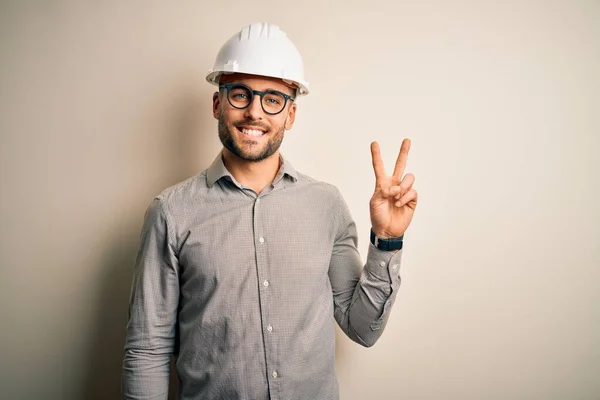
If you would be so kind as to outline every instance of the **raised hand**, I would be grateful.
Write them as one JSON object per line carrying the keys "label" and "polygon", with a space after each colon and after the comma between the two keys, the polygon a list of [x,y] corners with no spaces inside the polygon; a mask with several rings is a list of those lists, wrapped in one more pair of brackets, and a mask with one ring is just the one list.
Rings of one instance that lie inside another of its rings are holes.
{"label": "raised hand", "polygon": [[409,173],[402,178],[406,164],[411,143],[409,139],[404,139],[394,168],[393,176],[386,175],[378,142],[371,143],[372,160],[376,181],[375,190],[370,202],[370,215],[373,232],[381,238],[399,237],[403,235],[412,220],[418,199],[416,190],[412,187],[415,180],[415,176]]}

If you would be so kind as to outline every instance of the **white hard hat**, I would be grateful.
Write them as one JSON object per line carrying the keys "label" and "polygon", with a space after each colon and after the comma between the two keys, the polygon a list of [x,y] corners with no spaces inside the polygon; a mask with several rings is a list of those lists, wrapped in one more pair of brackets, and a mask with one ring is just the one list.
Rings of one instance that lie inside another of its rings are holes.
{"label": "white hard hat", "polygon": [[298,50],[284,32],[280,30],[278,26],[266,23],[254,23],[245,27],[223,45],[218,54],[213,69],[206,75],[206,81],[218,86],[220,74],[235,73],[242,73],[279,78],[287,83],[294,84],[298,87],[298,95],[305,95],[309,93],[308,83],[304,79],[304,71],[302,58]]}

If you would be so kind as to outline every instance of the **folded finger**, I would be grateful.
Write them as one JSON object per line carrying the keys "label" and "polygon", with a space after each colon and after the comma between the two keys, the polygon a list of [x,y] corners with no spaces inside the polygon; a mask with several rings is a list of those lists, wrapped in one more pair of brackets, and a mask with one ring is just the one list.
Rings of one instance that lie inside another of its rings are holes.
{"label": "folded finger", "polygon": [[401,193],[405,193],[409,191],[412,187],[415,181],[415,177],[413,174],[409,173],[404,176],[404,177],[400,183],[400,187],[402,188]]}
{"label": "folded finger", "polygon": [[416,202],[417,198],[418,198],[417,191],[414,189],[410,189],[407,193],[403,195],[400,199],[395,202],[395,207],[400,207],[407,204],[411,202]]}

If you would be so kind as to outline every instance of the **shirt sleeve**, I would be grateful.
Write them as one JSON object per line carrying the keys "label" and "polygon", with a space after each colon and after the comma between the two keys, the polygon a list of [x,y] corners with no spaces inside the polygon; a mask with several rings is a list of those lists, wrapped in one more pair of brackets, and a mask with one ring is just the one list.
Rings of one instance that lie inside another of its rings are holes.
{"label": "shirt sleeve", "polygon": [[169,382],[170,360],[175,348],[177,313],[179,297],[178,261],[172,243],[173,230],[163,202],[156,198],[146,212],[142,229],[140,246],[135,264],[129,307],[129,318],[127,326],[122,376],[122,390],[124,399],[167,399]]}
{"label": "shirt sleeve", "polygon": [[329,270],[329,276],[333,292],[334,308],[334,316],[340,327],[350,339],[366,347],[374,345],[381,335],[387,322],[400,285],[400,278],[399,274],[402,251],[394,252],[382,251],[370,244],[366,263],[363,267],[357,248],[358,237],[356,227],[346,203],[339,192],[339,204],[336,235]]}

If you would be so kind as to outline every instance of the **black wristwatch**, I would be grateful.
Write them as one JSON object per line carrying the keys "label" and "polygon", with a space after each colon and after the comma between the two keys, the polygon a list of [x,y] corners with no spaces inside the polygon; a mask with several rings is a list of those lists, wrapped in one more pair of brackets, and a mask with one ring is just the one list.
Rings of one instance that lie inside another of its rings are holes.
{"label": "black wristwatch", "polygon": [[403,235],[399,237],[383,239],[376,236],[371,228],[370,235],[370,240],[373,245],[378,249],[386,251],[401,250],[403,246]]}

